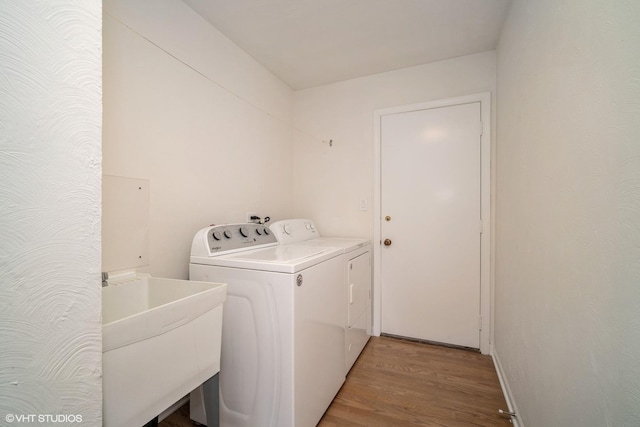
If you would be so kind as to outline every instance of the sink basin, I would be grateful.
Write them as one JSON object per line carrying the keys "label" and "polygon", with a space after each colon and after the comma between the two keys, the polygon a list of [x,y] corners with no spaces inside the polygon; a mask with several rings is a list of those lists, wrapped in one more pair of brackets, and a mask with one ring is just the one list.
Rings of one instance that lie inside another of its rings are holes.
{"label": "sink basin", "polygon": [[219,371],[223,303],[226,298],[227,284],[156,278],[145,274],[132,274],[114,277],[102,291],[103,327],[103,425],[107,427],[121,427],[140,426],[145,424]]}

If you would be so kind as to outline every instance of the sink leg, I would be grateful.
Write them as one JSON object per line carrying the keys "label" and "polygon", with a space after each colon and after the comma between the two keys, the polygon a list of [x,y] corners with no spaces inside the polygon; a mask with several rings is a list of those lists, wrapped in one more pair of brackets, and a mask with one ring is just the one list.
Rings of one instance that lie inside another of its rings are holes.
{"label": "sink leg", "polygon": [[203,383],[204,400],[207,422],[207,427],[220,427],[219,400],[219,373],[218,373]]}

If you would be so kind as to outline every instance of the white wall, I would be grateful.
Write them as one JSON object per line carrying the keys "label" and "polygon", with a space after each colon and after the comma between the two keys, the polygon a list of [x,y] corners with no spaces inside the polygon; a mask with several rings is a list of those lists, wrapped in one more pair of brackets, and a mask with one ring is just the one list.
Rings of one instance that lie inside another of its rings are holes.
{"label": "white wall", "polygon": [[[341,82],[298,91],[294,95],[294,216],[312,218],[317,224],[322,235],[373,237],[373,138],[374,110],[395,106],[449,98],[475,93],[495,91],[495,52],[487,52]],[[360,202],[364,198],[368,207],[367,211],[360,211]],[[333,139],[333,148],[327,143],[328,139]]]}
{"label": "white wall", "polygon": [[29,425],[67,425],[90,426],[101,425],[101,323],[100,319],[101,117],[101,3],[97,1],[39,1],[21,2],[0,0],[0,116],[0,351],[0,425],[13,425],[22,420],[11,416],[41,415],[74,416],[47,422],[35,417]]}
{"label": "white wall", "polygon": [[640,130],[640,25],[640,2],[633,0],[606,2],[595,0],[514,0],[498,48],[497,228],[495,348],[523,422],[527,427],[546,426],[640,426]]}
{"label": "white wall", "polygon": [[150,266],[143,270],[160,277],[186,278],[191,240],[197,230],[212,223],[245,222],[248,210],[279,220],[292,215],[292,90],[239,49],[180,0],[104,0],[104,174],[150,179]]}

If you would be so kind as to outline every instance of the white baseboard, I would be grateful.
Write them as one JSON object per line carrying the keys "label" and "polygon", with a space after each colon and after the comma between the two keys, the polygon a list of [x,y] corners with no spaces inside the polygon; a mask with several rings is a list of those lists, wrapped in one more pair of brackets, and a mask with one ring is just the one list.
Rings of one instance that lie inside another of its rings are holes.
{"label": "white baseboard", "polygon": [[[513,398],[510,388],[503,371],[498,355],[494,346],[492,344],[491,352],[492,358],[499,380],[508,408],[507,409],[511,412],[518,414],[518,410]],[[513,425],[517,427],[525,427],[521,419],[516,416],[511,418]]]}

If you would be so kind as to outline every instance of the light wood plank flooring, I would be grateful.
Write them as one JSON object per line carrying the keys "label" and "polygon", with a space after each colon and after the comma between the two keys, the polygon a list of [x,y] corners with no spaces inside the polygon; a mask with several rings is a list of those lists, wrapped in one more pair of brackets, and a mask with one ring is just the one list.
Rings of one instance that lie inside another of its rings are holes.
{"label": "light wood plank flooring", "polygon": [[[385,337],[372,337],[348,376],[345,383],[319,423],[318,427],[359,426],[376,427],[441,426],[452,427],[475,426],[498,427],[512,425],[508,419],[498,415],[498,408],[507,408],[491,358],[471,351],[450,348]],[[185,406],[158,425],[162,427],[185,427],[193,425],[188,417],[188,410]]]}
{"label": "light wood plank flooring", "polygon": [[498,408],[507,408],[491,358],[475,352],[384,337],[372,337],[367,346],[352,369],[345,383],[320,422],[319,427],[348,426],[445,426],[449,427],[476,426],[511,426],[510,421],[498,415]]}

